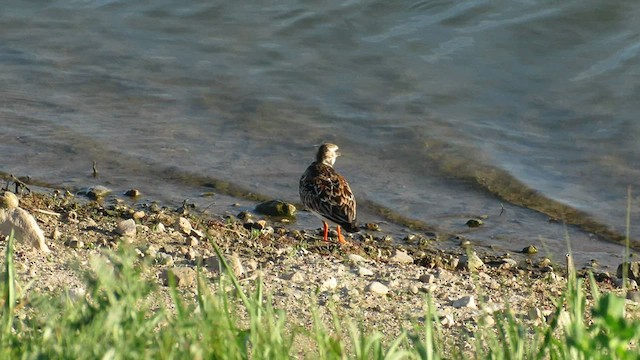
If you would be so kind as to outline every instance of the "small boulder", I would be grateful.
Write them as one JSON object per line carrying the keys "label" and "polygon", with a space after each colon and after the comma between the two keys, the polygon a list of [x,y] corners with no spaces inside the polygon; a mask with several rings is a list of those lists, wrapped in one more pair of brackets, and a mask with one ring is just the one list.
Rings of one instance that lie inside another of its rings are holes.
{"label": "small boulder", "polygon": [[456,308],[461,308],[465,307],[467,308],[476,309],[477,307],[474,296],[470,295],[466,296],[464,296],[458,299],[453,302],[452,306]]}
{"label": "small boulder", "polygon": [[289,203],[279,200],[271,200],[259,204],[255,207],[256,212],[269,216],[289,218],[295,217],[296,210],[295,206]]}
{"label": "small boulder", "polygon": [[30,213],[23,209],[18,207],[8,209],[0,209],[0,234],[7,236],[9,236],[13,229],[15,238],[23,243],[29,244],[38,250],[46,253],[51,252],[45,242],[44,233],[37,223],[35,219]]}

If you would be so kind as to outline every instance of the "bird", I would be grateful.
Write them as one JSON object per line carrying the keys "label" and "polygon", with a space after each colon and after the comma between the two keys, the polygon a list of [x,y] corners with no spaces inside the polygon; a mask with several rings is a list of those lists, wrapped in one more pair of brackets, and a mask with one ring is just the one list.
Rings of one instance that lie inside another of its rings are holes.
{"label": "bird", "polygon": [[341,231],[341,226],[348,232],[358,232],[359,228],[356,221],[356,199],[346,179],[332,167],[340,154],[337,145],[330,143],[324,143],[318,149],[315,160],[306,170],[300,178],[299,191],[301,201],[306,208],[316,215],[320,217],[323,223],[323,240],[328,241],[329,226],[327,220],[336,224],[339,243],[346,243]]}

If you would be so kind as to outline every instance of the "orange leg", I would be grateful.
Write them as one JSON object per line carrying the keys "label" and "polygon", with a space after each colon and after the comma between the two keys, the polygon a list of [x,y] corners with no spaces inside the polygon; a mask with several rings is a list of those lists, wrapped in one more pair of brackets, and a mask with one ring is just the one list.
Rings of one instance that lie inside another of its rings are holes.
{"label": "orange leg", "polygon": [[327,223],[323,221],[324,231],[323,240],[326,242],[328,242],[328,235],[329,227]]}
{"label": "orange leg", "polygon": [[338,224],[337,229],[338,239],[340,243],[346,243],[346,241],[341,233],[341,228]]}

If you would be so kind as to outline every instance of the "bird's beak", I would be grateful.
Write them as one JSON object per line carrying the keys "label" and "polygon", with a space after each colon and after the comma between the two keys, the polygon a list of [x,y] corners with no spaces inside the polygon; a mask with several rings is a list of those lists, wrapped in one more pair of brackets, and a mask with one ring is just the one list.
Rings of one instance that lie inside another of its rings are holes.
{"label": "bird's beak", "polygon": [[336,156],[337,157],[338,157],[342,155],[339,151],[337,151],[335,152]]}

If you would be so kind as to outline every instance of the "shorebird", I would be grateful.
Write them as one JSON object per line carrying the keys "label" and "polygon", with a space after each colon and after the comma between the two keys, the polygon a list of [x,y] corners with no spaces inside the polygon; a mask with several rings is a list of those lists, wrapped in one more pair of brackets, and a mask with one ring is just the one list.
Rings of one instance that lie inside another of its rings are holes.
{"label": "shorebird", "polygon": [[350,233],[359,231],[356,221],[356,201],[348,183],[344,177],[336,172],[333,166],[339,154],[337,144],[325,143],[319,147],[315,160],[306,170],[300,179],[299,190],[301,201],[306,208],[321,218],[324,228],[323,240],[328,242],[328,234],[329,226],[326,220],[337,224],[338,240],[342,243],[346,243],[341,231],[341,226]]}

